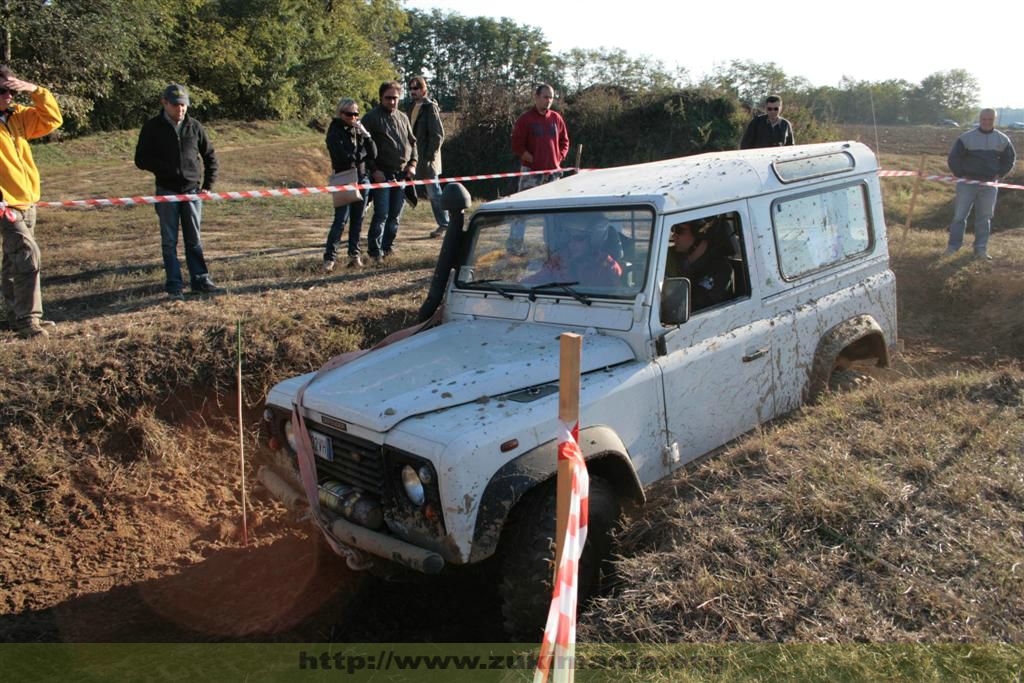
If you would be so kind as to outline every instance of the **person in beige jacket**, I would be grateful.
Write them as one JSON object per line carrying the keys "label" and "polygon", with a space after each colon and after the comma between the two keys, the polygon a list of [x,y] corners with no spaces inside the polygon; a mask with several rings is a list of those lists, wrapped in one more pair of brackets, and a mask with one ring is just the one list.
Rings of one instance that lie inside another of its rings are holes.
{"label": "person in beige jacket", "polygon": [[441,149],[445,136],[438,103],[428,97],[428,91],[425,78],[417,75],[408,82],[410,101],[407,113],[412,125],[413,132],[416,138],[419,163],[417,170],[417,180],[436,180],[424,186],[429,199],[437,227],[431,234],[432,237],[442,237],[448,228],[449,222],[448,213],[441,207],[441,190],[440,183],[436,182],[442,171],[442,162]]}

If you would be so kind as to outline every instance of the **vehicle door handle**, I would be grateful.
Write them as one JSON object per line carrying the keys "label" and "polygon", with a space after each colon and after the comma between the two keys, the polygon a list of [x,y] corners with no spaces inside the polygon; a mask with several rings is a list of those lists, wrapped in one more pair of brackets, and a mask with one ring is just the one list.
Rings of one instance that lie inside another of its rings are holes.
{"label": "vehicle door handle", "polygon": [[753,351],[751,351],[742,357],[742,361],[745,363],[753,361],[766,355],[769,351],[769,347],[764,347]]}

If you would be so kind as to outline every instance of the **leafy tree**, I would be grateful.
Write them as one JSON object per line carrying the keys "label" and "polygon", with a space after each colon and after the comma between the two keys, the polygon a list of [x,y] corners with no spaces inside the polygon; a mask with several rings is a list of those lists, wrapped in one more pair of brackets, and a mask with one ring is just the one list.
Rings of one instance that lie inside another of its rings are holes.
{"label": "leafy tree", "polygon": [[137,64],[147,64],[147,56],[139,47],[151,41],[155,44],[165,40],[163,25],[170,15],[158,0],[49,0],[45,2],[25,0],[5,0],[2,15],[12,69],[26,79],[48,86],[54,91],[61,104],[65,120],[63,132],[75,132],[89,127],[97,100],[112,95],[118,82],[129,79]]}
{"label": "leafy tree", "polygon": [[587,49],[575,48],[558,55],[556,59],[560,74],[559,80],[568,95],[579,93],[594,86],[617,87],[636,92],[645,91],[666,91],[685,87],[690,81],[686,68],[680,68],[673,72],[669,71],[661,60],[655,60],[645,55],[633,57],[620,48],[611,49],[603,48]]}
{"label": "leafy tree", "polygon": [[[779,66],[773,62],[762,63],[749,60],[732,60],[724,65],[717,65],[705,84],[731,94],[739,99],[741,103],[752,109],[759,107],[768,95],[781,94],[793,89],[790,80]],[[798,88],[803,81],[795,83]]]}
{"label": "leafy tree", "polygon": [[392,59],[403,76],[424,75],[428,80],[431,93],[445,108],[456,108],[474,91],[488,91],[494,86],[525,94],[537,83],[556,81],[555,61],[541,29],[518,24],[506,18],[496,20],[485,17],[470,17],[434,10],[427,12],[413,10],[407,13],[409,27],[397,36],[392,49]]}

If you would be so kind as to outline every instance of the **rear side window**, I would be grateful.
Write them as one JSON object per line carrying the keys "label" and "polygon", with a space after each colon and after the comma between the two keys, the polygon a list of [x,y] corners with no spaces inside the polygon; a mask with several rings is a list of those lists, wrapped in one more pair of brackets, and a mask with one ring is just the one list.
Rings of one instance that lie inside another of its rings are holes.
{"label": "rear side window", "polygon": [[866,186],[858,185],[835,187],[813,193],[777,200],[772,207],[773,224],[781,273],[784,279],[791,280],[869,251],[872,245],[872,234]]}

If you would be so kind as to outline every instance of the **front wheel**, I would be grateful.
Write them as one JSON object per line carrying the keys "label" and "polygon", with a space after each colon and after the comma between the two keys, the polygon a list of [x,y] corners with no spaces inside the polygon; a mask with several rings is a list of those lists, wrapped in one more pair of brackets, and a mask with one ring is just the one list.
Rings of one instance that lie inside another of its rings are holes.
{"label": "front wheel", "polygon": [[[529,492],[513,510],[503,532],[500,558],[502,579],[500,589],[505,632],[522,642],[538,641],[542,635],[552,596],[555,548],[556,518],[556,481],[550,480]],[[581,603],[599,587],[602,570],[611,550],[612,532],[618,520],[621,509],[613,488],[606,480],[592,476],[590,480],[588,532],[578,571],[578,598]]]}

